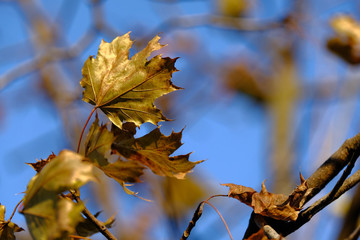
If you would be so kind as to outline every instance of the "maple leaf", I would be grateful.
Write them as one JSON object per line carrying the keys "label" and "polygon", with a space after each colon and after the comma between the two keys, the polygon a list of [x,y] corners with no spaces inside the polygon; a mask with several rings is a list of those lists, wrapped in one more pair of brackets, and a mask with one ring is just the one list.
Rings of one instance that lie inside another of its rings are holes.
{"label": "maple leaf", "polygon": [[254,209],[254,213],[273,218],[274,219],[288,221],[296,221],[297,218],[302,206],[304,197],[308,190],[306,182],[300,173],[301,184],[288,196],[281,194],[276,194],[268,192],[265,186],[265,180],[262,184],[262,188],[260,192],[256,192],[254,189],[240,185],[232,184],[223,184],[221,185],[229,187],[229,197],[235,198],[249,206]]}
{"label": "maple leaf", "polygon": [[[171,157],[169,156],[172,154],[182,145],[181,140],[183,130],[177,133],[173,131],[169,136],[163,135],[158,127],[153,130],[144,136],[139,138],[134,138],[134,136],[127,135],[127,137],[123,134],[120,135],[112,146],[114,150],[125,158],[142,164],[152,170],[153,173],[162,176],[174,177],[179,179],[183,179],[187,173],[191,171],[195,166],[195,165],[204,161],[191,162],[189,159],[190,154],[182,155]],[[124,130],[119,130],[121,134]]]}
{"label": "maple leaf", "polygon": [[93,171],[93,166],[84,161],[84,157],[76,153],[66,150],[64,150],[56,157],[49,162],[41,171],[41,172],[32,178],[29,183],[23,199],[23,207],[21,211],[24,215],[30,232],[34,239],[53,239],[64,238],[70,233],[75,232],[75,225],[82,219],[81,212],[85,207],[81,204],[77,204],[66,198],[60,198],[58,194],[71,189],[76,189],[91,180],[96,180]]}
{"label": "maple leaf", "polygon": [[5,221],[5,206],[0,204],[0,240],[15,240],[16,238],[14,234],[16,232],[24,231],[24,229],[20,227],[16,224],[10,221]]}
{"label": "maple leaf", "polygon": [[[191,162],[188,159],[190,154],[172,157],[168,156],[173,153],[182,145],[181,140],[182,132],[176,133],[173,132],[170,136],[165,136],[160,132],[159,128],[154,129],[153,131],[142,137],[137,139],[133,136],[136,134],[136,124],[129,122],[124,123],[122,130],[114,126],[110,132],[105,125],[99,125],[99,120],[96,114],[95,121],[91,126],[85,142],[85,154],[95,166],[102,170],[105,174],[115,180],[123,186],[125,192],[132,195],[137,195],[127,188],[125,183],[133,183],[140,182],[140,178],[146,166],[156,174],[163,176],[175,177],[181,179],[190,171],[194,168],[194,166],[203,161]],[[114,163],[110,163],[107,159],[115,154],[119,157]]]}
{"label": "maple leaf", "polygon": [[82,73],[83,77],[80,83],[84,89],[83,96],[84,101],[95,105],[95,108],[100,108],[117,127],[122,128],[123,121],[132,122],[139,126],[145,122],[150,122],[156,125],[160,121],[169,120],[154,105],[154,100],[161,96],[176,90],[180,89],[171,82],[172,73],[177,71],[174,65],[177,59],[163,58],[159,54],[148,61],[147,58],[155,51],[160,49],[165,46],[159,43],[160,36],[154,37],[143,50],[137,53],[129,60],[129,51],[133,43],[128,33],[124,35],[116,38],[110,43],[102,41],[96,58],[90,56],[86,61],[82,69]]}

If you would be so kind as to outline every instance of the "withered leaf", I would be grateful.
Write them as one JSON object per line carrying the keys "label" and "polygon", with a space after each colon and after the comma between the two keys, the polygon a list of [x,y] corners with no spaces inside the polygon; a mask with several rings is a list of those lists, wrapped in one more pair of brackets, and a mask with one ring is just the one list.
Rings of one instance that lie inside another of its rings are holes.
{"label": "withered leaf", "polygon": [[286,221],[296,221],[297,218],[303,204],[302,200],[308,189],[306,182],[300,173],[301,185],[296,188],[291,195],[287,196],[282,194],[276,194],[268,192],[265,186],[265,180],[262,184],[262,188],[260,192],[257,192],[251,188],[239,185],[233,184],[221,184],[230,188],[228,193],[229,197],[235,198],[249,206],[254,209],[254,213],[273,218],[274,219]]}
{"label": "withered leaf", "polygon": [[160,36],[154,37],[143,50],[137,53],[129,60],[129,51],[133,43],[128,33],[124,35],[116,38],[110,43],[102,41],[96,58],[90,56],[85,63],[82,69],[82,73],[83,77],[80,83],[84,89],[83,96],[83,100],[100,108],[117,127],[122,128],[123,121],[135,123],[136,127],[145,122],[149,122],[156,124],[160,121],[169,120],[154,105],[154,100],[161,96],[176,90],[180,89],[171,82],[172,73],[177,71],[174,65],[177,59],[162,58],[160,54],[148,60],[147,58],[155,51],[160,49],[165,46],[159,43]]}
{"label": "withered leaf", "polygon": [[[181,142],[182,132],[173,132],[168,136],[166,136],[161,133],[159,128],[155,128],[154,130],[142,137],[138,138],[128,135],[124,138],[125,134],[120,135],[112,146],[114,150],[125,158],[142,164],[152,170],[156,174],[162,176],[174,177],[179,179],[183,179],[187,173],[191,171],[195,166],[195,165],[203,161],[193,162],[189,161],[190,152],[189,154],[170,157],[182,144]],[[121,133],[124,130],[120,130]]]}
{"label": "withered leaf", "polygon": [[49,155],[47,159],[43,160],[45,159],[37,160],[37,162],[33,163],[25,163],[29,165],[38,173],[42,170],[42,168],[54,158],[57,156],[53,153]]}

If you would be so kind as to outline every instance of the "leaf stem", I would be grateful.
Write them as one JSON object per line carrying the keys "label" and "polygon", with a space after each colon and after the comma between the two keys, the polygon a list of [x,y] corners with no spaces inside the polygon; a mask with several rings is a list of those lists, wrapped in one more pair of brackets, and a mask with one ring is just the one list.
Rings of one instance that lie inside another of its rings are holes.
{"label": "leaf stem", "polygon": [[14,215],[16,211],[16,210],[18,207],[23,201],[22,199],[19,203],[18,201],[18,203],[15,207],[9,219],[8,218],[8,222],[10,222]]}
{"label": "leaf stem", "polygon": [[83,134],[88,123],[91,117],[97,108],[98,107],[94,107],[89,116],[82,130],[78,143],[77,149],[77,153],[79,153],[80,147],[81,142]]}
{"label": "leaf stem", "polygon": [[226,222],[221,214],[215,206],[206,200],[203,202],[209,205],[217,212],[224,224],[226,228],[231,240],[233,240],[233,238],[231,234],[230,230]]}

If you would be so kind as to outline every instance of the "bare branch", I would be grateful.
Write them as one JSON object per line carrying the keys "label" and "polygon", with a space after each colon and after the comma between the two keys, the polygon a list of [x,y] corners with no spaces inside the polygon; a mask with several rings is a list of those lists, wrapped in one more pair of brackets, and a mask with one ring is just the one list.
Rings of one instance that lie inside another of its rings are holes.
{"label": "bare branch", "polygon": [[340,148],[327,160],[306,180],[308,185],[311,190],[307,196],[306,195],[305,203],[311,199],[325,187],[353,158],[357,159],[360,154],[360,133],[355,136],[346,140]]}
{"label": "bare branch", "polygon": [[194,213],[192,220],[190,221],[188,226],[186,230],[184,232],[181,238],[181,240],[186,240],[189,236],[191,232],[191,230],[195,227],[196,223],[202,215],[203,209],[205,202],[201,202],[198,206]]}
{"label": "bare branch", "polygon": [[186,230],[184,232],[181,238],[181,240],[186,240],[189,236],[191,231],[195,226],[196,222],[198,221],[202,214],[204,205],[205,203],[211,206],[218,214],[222,220],[226,228],[231,239],[233,239],[233,238],[226,222],[219,211],[218,211],[216,207],[209,202],[208,201],[213,198],[218,197],[229,197],[226,195],[214,195],[203,201],[198,205],[198,206],[194,213],[192,220],[190,221],[188,226]]}
{"label": "bare branch", "polygon": [[[304,197],[303,205],[323,189],[348,163],[349,167],[345,170],[343,175],[338,182],[333,191],[332,191],[316,202],[310,207],[300,213],[298,219],[294,222],[285,222],[276,220],[269,218],[264,218],[266,222],[270,225],[279,233],[285,236],[297,230],[306,223],[318,212],[324,208],[354,186],[360,181],[360,169],[355,173],[344,181],[344,180],[349,174],[356,160],[360,154],[360,133],[355,136],[346,140],[340,148],[327,160],[306,180],[309,188],[309,192]],[[248,237],[259,229],[254,221],[255,214],[252,214],[250,219],[248,228],[245,233],[244,238]]]}
{"label": "bare branch", "polygon": [[85,206],[81,200],[79,196],[79,190],[73,190],[75,191],[70,191],[72,195],[72,196],[75,200],[75,201],[84,205],[84,209],[82,212],[87,219],[91,222],[106,239],[111,240],[117,240],[117,238],[108,230],[106,226],[93,215]]}
{"label": "bare branch", "polygon": [[285,236],[295,231],[309,221],[313,216],[331,203],[353,187],[360,182],[360,170],[359,170],[343,182],[343,184],[332,198],[330,202],[327,200],[332,193],[331,192],[322,198],[317,201],[310,207],[300,213],[298,219],[294,222],[273,222],[277,226],[275,228],[279,232]]}

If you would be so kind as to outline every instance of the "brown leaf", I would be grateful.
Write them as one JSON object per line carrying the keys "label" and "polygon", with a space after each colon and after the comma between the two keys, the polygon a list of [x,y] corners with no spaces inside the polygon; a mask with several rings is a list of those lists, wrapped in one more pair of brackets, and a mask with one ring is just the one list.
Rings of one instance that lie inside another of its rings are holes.
{"label": "brown leaf", "polygon": [[183,179],[187,173],[191,171],[195,166],[195,165],[203,161],[191,162],[189,160],[190,152],[189,154],[170,157],[182,144],[181,142],[182,132],[173,132],[168,136],[166,136],[161,133],[159,127],[144,136],[139,138],[135,138],[129,133],[134,133],[133,128],[127,130],[116,129],[119,135],[112,147],[119,154],[126,159],[139,163],[149,168],[157,175],[164,176],[174,177],[179,179]]}
{"label": "brown leaf", "polygon": [[221,184],[222,186],[226,186],[230,188],[229,191],[229,197],[231,197],[237,199],[242,202],[250,206],[252,206],[252,195],[257,192],[253,189],[252,188],[240,185],[233,184],[229,183],[231,184]]}
{"label": "brown leaf", "polygon": [[234,198],[253,208],[255,213],[265,216],[270,217],[274,219],[286,221],[295,221],[297,218],[300,210],[303,203],[302,201],[308,189],[305,179],[304,179],[300,173],[301,184],[295,189],[291,195],[287,196],[280,194],[276,194],[268,192],[265,186],[265,180],[262,184],[262,188],[260,192],[257,192],[251,188],[239,185],[233,184],[223,184],[221,185],[230,187],[228,196]]}
{"label": "brown leaf", "polygon": [[37,162],[33,163],[25,163],[29,165],[38,173],[42,170],[42,168],[54,158],[57,156],[53,153],[51,154],[50,154],[46,160],[42,159],[39,161],[38,159]]}
{"label": "brown leaf", "polygon": [[310,190],[308,186],[306,181],[300,171],[300,178],[301,184],[293,191],[289,197],[289,201],[291,206],[294,208],[300,208],[303,206],[305,199],[305,197],[304,197],[309,191]]}
{"label": "brown leaf", "polygon": [[106,165],[100,167],[104,172],[105,174],[119,182],[119,183],[124,182],[132,183],[141,182],[140,178],[139,177],[143,174],[143,170],[146,168],[136,162],[130,161],[123,161],[119,159],[114,163]]}

